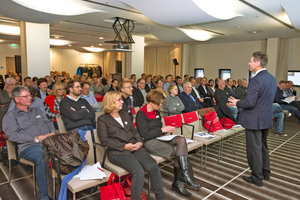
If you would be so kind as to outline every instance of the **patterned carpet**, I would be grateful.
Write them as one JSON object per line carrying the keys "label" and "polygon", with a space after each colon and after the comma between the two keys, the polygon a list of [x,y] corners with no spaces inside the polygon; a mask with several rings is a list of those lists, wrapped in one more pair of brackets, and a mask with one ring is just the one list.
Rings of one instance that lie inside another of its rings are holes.
{"label": "patterned carpet", "polygon": [[[238,135],[236,141],[236,147],[235,154],[232,154],[232,139],[230,138],[224,142],[223,159],[219,162],[217,161],[218,145],[209,146],[206,169],[200,170],[200,164],[201,158],[200,154],[191,154],[190,159],[194,169],[195,181],[203,186],[200,190],[196,191],[188,190],[192,193],[192,197],[184,197],[171,190],[171,185],[173,181],[173,162],[170,160],[160,164],[161,172],[166,196],[168,200],[185,199],[193,200],[194,199],[207,199],[211,200],[218,199],[230,199],[239,200],[250,199],[265,200],[269,199],[288,200],[292,199],[299,200],[300,196],[300,124],[293,118],[287,118],[283,131],[288,137],[275,136],[271,128],[268,139],[268,144],[270,153],[271,173],[271,179],[268,181],[264,181],[264,187],[259,187],[246,183],[242,178],[243,175],[250,176],[250,171],[247,162],[244,142],[245,138],[244,132]],[[32,173],[30,168],[26,168],[20,164],[13,167],[13,187],[8,188],[7,181],[8,168],[1,163],[0,168],[0,197],[4,200],[24,199],[32,200],[40,198],[33,196],[32,179]],[[77,199],[81,199],[90,200],[99,199],[99,190],[91,194],[89,189],[85,191],[77,194]],[[145,178],[144,190],[147,195],[147,174]],[[155,199],[153,191],[147,199],[151,200]],[[71,193],[68,198],[72,199]]]}

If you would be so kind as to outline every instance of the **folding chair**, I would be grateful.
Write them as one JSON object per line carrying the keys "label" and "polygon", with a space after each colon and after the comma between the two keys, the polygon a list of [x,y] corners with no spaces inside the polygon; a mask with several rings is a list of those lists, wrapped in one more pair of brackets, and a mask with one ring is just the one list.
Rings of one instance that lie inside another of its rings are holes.
{"label": "folding chair", "polygon": [[65,133],[68,131],[66,129],[63,121],[62,118],[56,118],[57,123],[59,131],[59,133]]}
{"label": "folding chair", "polygon": [[166,116],[168,117],[163,117],[163,122],[165,126],[172,126],[176,128],[174,132],[169,134],[173,135],[172,134],[174,133],[176,135],[178,135],[178,128],[180,128],[180,135],[183,135],[182,128],[182,118],[180,114],[176,114],[178,115]]}

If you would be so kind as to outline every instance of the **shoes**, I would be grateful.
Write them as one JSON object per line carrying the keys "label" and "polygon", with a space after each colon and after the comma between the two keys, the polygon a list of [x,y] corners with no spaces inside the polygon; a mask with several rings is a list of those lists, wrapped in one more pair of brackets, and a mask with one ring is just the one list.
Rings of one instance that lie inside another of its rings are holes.
{"label": "shoes", "polygon": [[263,182],[259,183],[255,183],[252,178],[253,177],[249,176],[251,177],[243,176],[243,179],[248,183],[256,185],[254,186],[262,187],[263,186]]}
{"label": "shoes", "polygon": [[282,136],[282,137],[286,137],[287,135],[288,134],[280,133],[276,133],[275,131],[275,135]]}
{"label": "shoes", "polygon": [[192,194],[185,189],[184,184],[184,183],[177,180],[175,180],[172,185],[171,189],[174,191],[175,191],[180,194],[184,196],[190,197]]}
{"label": "shoes", "polygon": [[180,176],[180,181],[184,183],[185,185],[186,186],[191,189],[197,189],[203,187],[199,184],[196,184],[193,179],[193,175],[192,177],[189,172],[189,167],[188,156],[179,156],[177,157],[178,161],[182,174],[181,178]]}
{"label": "shoes", "polygon": [[270,175],[264,175],[264,180],[270,180]]}

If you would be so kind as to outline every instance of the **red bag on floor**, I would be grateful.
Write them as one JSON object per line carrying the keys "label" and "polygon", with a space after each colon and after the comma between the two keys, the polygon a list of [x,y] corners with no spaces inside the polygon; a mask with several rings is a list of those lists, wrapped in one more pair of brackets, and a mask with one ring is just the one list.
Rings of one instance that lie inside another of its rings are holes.
{"label": "red bag on floor", "polygon": [[215,132],[219,130],[223,129],[222,125],[221,125],[216,116],[216,112],[215,111],[211,111],[213,112],[210,112],[204,115],[204,121],[205,119],[204,124],[205,128],[210,132]]}
{"label": "red bag on floor", "polygon": [[[122,200],[126,200],[125,197],[123,190],[123,189],[120,183],[115,183],[116,178],[117,176],[113,173],[112,172],[107,183],[107,186],[104,186],[100,188],[100,199],[103,200],[117,200],[115,199]],[[113,179],[115,180],[112,180]]]}
{"label": "red bag on floor", "polygon": [[[129,175],[124,181],[122,186],[123,188],[124,193],[126,198],[126,200],[131,200],[131,189],[130,191],[131,187],[132,175]],[[143,191],[142,194],[142,200],[146,200],[146,195]]]}
{"label": "red bag on floor", "polygon": [[227,129],[231,129],[233,125],[234,127],[235,125],[235,123],[229,118],[222,118],[220,121],[220,122],[223,127],[223,128]]}

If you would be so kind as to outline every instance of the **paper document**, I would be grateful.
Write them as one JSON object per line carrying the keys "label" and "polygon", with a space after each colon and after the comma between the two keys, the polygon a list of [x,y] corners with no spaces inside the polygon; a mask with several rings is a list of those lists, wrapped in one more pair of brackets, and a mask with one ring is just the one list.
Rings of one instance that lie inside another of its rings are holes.
{"label": "paper document", "polygon": [[294,101],[295,101],[295,96],[291,96],[293,97],[288,97],[283,100],[281,100],[289,104],[290,103]]}
{"label": "paper document", "polygon": [[215,132],[226,132],[228,130],[224,129],[222,129],[217,131]]}
{"label": "paper document", "polygon": [[105,173],[101,166],[99,162],[95,163],[97,164],[91,165],[85,165],[81,170],[74,178],[80,178],[80,180],[85,180],[100,179],[104,179],[102,178],[106,177]]}
{"label": "paper document", "polygon": [[175,137],[179,136],[183,137],[180,135],[164,135],[166,136],[157,137],[156,139],[163,141],[170,141]]}
{"label": "paper document", "polygon": [[186,143],[189,144],[193,143],[194,142],[196,141],[191,139],[185,138],[186,139]]}
{"label": "paper document", "polygon": [[202,137],[200,138],[210,139],[216,136],[216,135],[209,134],[209,133],[202,132],[198,132],[193,134],[195,135],[193,136]]}
{"label": "paper document", "polygon": [[238,124],[238,125],[231,126],[234,128],[237,128],[242,126]]}

